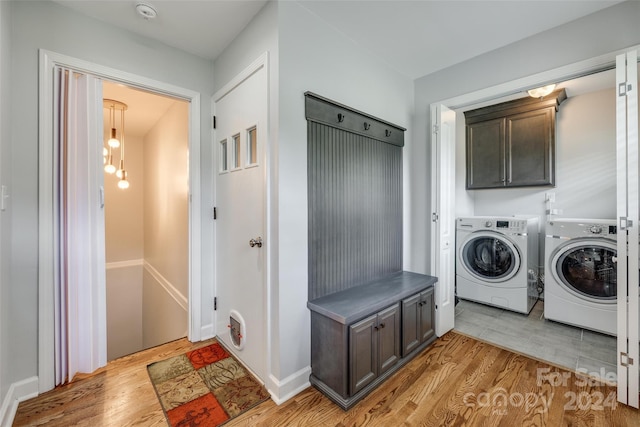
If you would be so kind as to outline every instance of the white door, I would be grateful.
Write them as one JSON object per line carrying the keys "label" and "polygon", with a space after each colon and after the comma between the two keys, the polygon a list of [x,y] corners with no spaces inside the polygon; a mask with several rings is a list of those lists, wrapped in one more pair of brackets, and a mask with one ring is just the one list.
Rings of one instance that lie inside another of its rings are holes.
{"label": "white door", "polygon": [[[266,283],[265,264],[267,247],[265,198],[267,121],[267,79],[266,62],[259,61],[243,72],[233,81],[213,97],[216,122],[215,138],[216,192],[215,226],[216,240],[216,334],[230,350],[261,379],[265,381],[267,348]],[[230,317],[234,318],[238,325],[231,321]]]}
{"label": "white door", "polygon": [[454,208],[455,186],[455,112],[442,105],[431,106],[431,122],[433,126],[431,139],[432,143],[431,169],[432,173],[431,205],[433,209],[432,216],[431,236],[435,241],[432,246],[430,274],[438,278],[435,291],[436,305],[436,333],[439,337],[454,328],[455,306],[455,227]]}
{"label": "white door", "polygon": [[619,226],[617,246],[618,259],[617,344],[618,356],[617,361],[618,401],[639,408],[639,328],[638,307],[639,267],[638,263],[639,249],[639,226],[638,221],[640,216],[639,191],[638,127],[637,50],[616,56],[616,73],[617,101],[616,105],[617,135],[617,215],[619,219]]}

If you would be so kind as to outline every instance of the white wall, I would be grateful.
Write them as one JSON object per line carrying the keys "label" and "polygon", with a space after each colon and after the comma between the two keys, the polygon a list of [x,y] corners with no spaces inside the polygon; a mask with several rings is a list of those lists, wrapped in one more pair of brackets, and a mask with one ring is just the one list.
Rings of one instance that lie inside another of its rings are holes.
{"label": "white wall", "polygon": [[143,277],[142,309],[143,347],[147,348],[171,341],[185,336],[188,328],[188,310],[186,306],[182,307],[171,295],[175,293],[182,301],[186,301],[189,294],[188,282],[189,274],[188,266],[189,242],[188,193],[188,104],[184,102],[175,102],[144,137],[144,249],[145,270]]}
{"label": "white wall", "polygon": [[[115,174],[104,173],[105,205],[105,251],[106,275],[107,319],[107,361],[142,349],[142,261],[144,252],[143,231],[143,158],[143,138],[129,132],[126,136],[125,145],[125,166],[131,186],[125,190],[118,188],[117,183],[119,179]],[[120,149],[113,149],[113,164],[119,169]],[[110,129],[108,119],[104,123],[106,142]]]}
{"label": "white wall", "polygon": [[[9,351],[12,345],[9,333],[10,329],[11,285],[11,262],[10,244],[11,240],[11,207],[4,211],[0,211],[0,405],[5,399],[10,383],[16,379],[11,375],[13,359]],[[10,190],[11,166],[11,138],[10,125],[11,121],[10,76],[10,58],[11,2],[0,2],[0,185],[6,185]],[[2,414],[0,414],[0,422],[2,422]]]}
{"label": "white wall", "polygon": [[[11,241],[12,270],[10,302],[12,309],[9,315],[10,335],[7,341],[11,345],[13,358],[8,361],[11,367],[9,382],[37,375],[37,363],[38,275],[37,270],[38,234],[38,49],[42,48],[199,92],[207,100],[212,92],[212,64],[208,61],[82,15],[49,1],[18,1],[11,3],[11,93],[13,116],[11,123],[12,153],[12,227],[15,231]],[[201,106],[202,215],[204,219],[202,226],[203,257],[211,257],[212,221],[206,221],[212,203],[210,133],[210,104],[202,101]],[[203,263],[202,278],[202,297],[203,305],[202,324],[211,323],[212,268],[210,263]]]}
{"label": "white wall", "polygon": [[[429,182],[430,160],[429,108],[429,104],[457,96],[577,62],[635,45],[640,44],[640,28],[637,24],[637,18],[640,14],[640,2],[628,1],[574,21],[429,75],[416,80],[415,85],[415,106],[416,120],[414,124],[414,135],[416,143],[416,154],[413,159],[415,178],[416,182]],[[429,268],[423,261],[429,259],[430,228],[427,221],[421,222],[417,214],[418,221],[411,223],[418,243],[413,247],[412,265]],[[430,192],[428,188],[423,199],[417,198],[414,205],[427,212],[429,208]],[[428,242],[424,245],[418,244],[422,241]]]}
{"label": "white wall", "polygon": [[143,349],[143,314],[142,310],[143,302],[143,264],[112,267],[107,264],[106,275],[107,321],[107,357],[108,361],[139,351]]}

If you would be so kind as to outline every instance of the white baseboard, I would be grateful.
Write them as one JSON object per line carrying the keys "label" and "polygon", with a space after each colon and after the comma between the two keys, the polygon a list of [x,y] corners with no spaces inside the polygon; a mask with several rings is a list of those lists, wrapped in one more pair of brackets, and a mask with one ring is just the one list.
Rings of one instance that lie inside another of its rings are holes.
{"label": "white baseboard", "polygon": [[309,377],[311,373],[311,366],[302,369],[287,377],[282,380],[278,380],[273,375],[269,375],[272,388],[268,388],[268,392],[269,392],[273,401],[278,405],[282,404],[310,386]]}
{"label": "white baseboard", "polygon": [[0,408],[0,426],[5,427],[11,427],[20,402],[27,400],[34,397],[38,396],[38,377],[32,377],[21,381],[11,384],[4,399]]}

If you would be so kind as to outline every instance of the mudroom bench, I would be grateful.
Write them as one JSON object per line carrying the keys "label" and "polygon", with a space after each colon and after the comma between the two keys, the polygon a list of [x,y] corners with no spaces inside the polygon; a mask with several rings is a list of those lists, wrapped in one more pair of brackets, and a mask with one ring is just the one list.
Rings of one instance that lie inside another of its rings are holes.
{"label": "mudroom bench", "polygon": [[437,278],[416,273],[400,271],[367,283],[309,301],[307,305],[311,312],[311,368],[310,383],[346,411],[435,340],[435,325],[434,288]]}

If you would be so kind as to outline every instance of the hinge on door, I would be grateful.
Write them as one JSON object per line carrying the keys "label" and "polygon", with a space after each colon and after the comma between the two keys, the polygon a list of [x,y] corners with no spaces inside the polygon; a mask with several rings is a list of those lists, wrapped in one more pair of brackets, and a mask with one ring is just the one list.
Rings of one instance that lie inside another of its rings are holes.
{"label": "hinge on door", "polygon": [[433,133],[436,133],[436,135],[439,131],[439,125],[435,124],[434,126],[433,124]]}
{"label": "hinge on door", "polygon": [[634,365],[634,361],[632,357],[631,359],[628,354],[624,352],[620,352],[620,365],[627,367],[631,365]]}
{"label": "hinge on door", "polygon": [[216,129],[216,116],[214,115],[212,119],[213,125],[213,129]]}
{"label": "hinge on door", "polygon": [[632,89],[632,84],[628,84],[627,82],[620,82],[618,86],[618,96],[626,96]]}
{"label": "hinge on door", "polygon": [[217,297],[214,297],[214,311],[218,310],[217,309]]}
{"label": "hinge on door", "polygon": [[213,219],[216,220],[217,218],[217,208],[215,207],[213,207]]}
{"label": "hinge on door", "polygon": [[432,213],[432,222],[437,222],[439,220],[439,216],[436,212]]}

